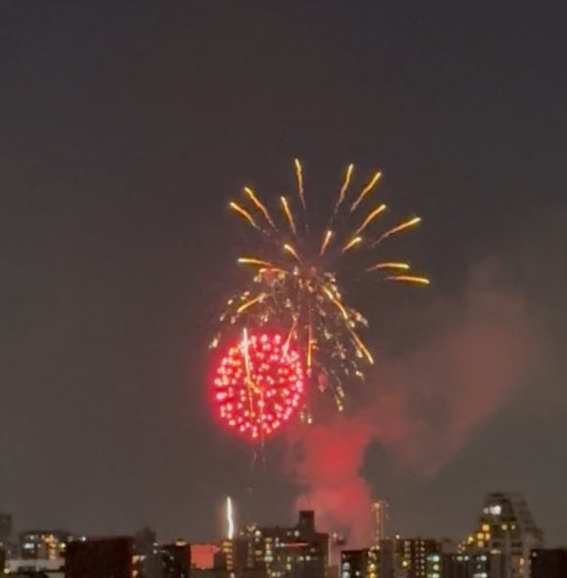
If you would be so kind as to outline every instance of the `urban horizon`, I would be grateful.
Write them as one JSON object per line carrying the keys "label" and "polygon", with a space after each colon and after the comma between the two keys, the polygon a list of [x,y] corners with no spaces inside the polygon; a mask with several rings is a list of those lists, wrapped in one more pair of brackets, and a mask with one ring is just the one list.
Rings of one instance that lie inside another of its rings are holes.
{"label": "urban horizon", "polygon": [[[567,543],[562,550],[550,548],[545,543],[544,533],[537,525],[522,494],[498,491],[486,494],[476,525],[468,536],[461,540],[426,536],[401,536],[387,531],[388,505],[386,501],[375,502],[372,507],[373,533],[366,544],[349,544],[349,537],[329,529],[324,533],[317,523],[317,511],[303,510],[298,512],[298,521],[290,526],[282,523],[266,526],[250,524],[238,530],[234,518],[234,504],[229,496],[226,500],[224,535],[214,542],[201,541],[187,542],[180,536],[174,541],[161,541],[150,528],[145,528],[131,536],[83,536],[60,530],[37,529],[21,532],[18,541],[12,539],[12,522],[9,516],[0,514],[0,526],[6,573],[18,575],[18,571],[46,572],[50,576],[78,576],[74,564],[96,564],[92,549],[103,548],[106,559],[116,548],[134,552],[139,576],[147,578],[186,577],[208,571],[215,572],[217,576],[255,576],[278,577],[280,558],[291,546],[293,555],[288,552],[285,564],[291,564],[289,556],[298,564],[310,561],[307,576],[320,576],[311,562],[315,559],[327,569],[324,574],[328,578],[335,577],[330,568],[337,568],[336,578],[365,577],[376,578],[405,576],[416,578],[448,578],[466,576],[476,568],[478,572],[469,576],[524,578],[541,576],[526,570],[543,561],[548,565],[564,552],[567,565]],[[297,549],[311,553],[297,558]]]}

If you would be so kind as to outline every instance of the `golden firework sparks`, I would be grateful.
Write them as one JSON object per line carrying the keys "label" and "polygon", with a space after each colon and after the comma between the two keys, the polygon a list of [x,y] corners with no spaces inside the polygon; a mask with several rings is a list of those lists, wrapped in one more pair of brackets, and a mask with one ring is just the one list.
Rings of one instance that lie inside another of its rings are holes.
{"label": "golden firework sparks", "polygon": [[[296,159],[295,168],[299,200],[303,209],[300,222],[296,220],[290,201],[285,196],[279,197],[283,211],[270,213],[269,206],[249,186],[244,189],[247,206],[232,202],[229,206],[253,228],[258,236],[252,253],[239,258],[238,263],[249,266],[252,273],[250,280],[255,290],[248,286],[229,301],[221,318],[221,328],[228,324],[243,327],[270,325],[283,326],[287,332],[286,345],[294,340],[302,347],[309,378],[317,384],[318,390],[331,392],[339,409],[343,408],[344,388],[352,379],[364,379],[364,366],[375,362],[361,335],[368,322],[362,314],[349,306],[342,298],[342,284],[352,277],[360,278],[357,272],[371,274],[384,280],[415,285],[428,285],[427,277],[409,274],[410,264],[402,260],[379,258],[378,245],[393,235],[400,234],[421,223],[420,217],[411,217],[388,229],[383,234],[373,232],[386,209],[386,204],[376,204],[372,208],[362,210],[363,201],[371,195],[381,177],[381,172],[376,172],[344,212],[339,211],[346,199],[353,180],[354,165],[348,165],[337,199],[333,204],[330,221],[320,233],[308,220],[302,166]],[[343,276],[341,267],[343,262],[349,267],[349,276]],[[309,421],[310,412],[307,408],[304,413]],[[213,341],[214,346],[219,344],[218,335]]]}
{"label": "golden firework sparks", "polygon": [[281,201],[283,208],[285,214],[290,228],[294,234],[297,234],[297,230],[294,218],[288,203],[287,199],[282,195]]}
{"label": "golden firework sparks", "polygon": [[364,188],[356,200],[352,204],[350,210],[351,213],[355,211],[359,205],[363,200],[372,190],[378,181],[381,177],[382,173],[380,171],[375,174],[369,182]]}

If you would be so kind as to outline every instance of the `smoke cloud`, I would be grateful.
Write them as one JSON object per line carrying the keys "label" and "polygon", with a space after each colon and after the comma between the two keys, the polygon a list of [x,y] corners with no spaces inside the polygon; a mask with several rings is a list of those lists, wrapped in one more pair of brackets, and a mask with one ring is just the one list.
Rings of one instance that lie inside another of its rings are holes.
{"label": "smoke cloud", "polygon": [[288,469],[301,490],[294,507],[316,509],[319,527],[327,531],[345,532],[350,547],[367,544],[371,535],[372,523],[370,511],[372,500],[371,489],[360,471],[369,443],[378,442],[399,467],[427,476],[434,475],[465,446],[482,423],[492,417],[524,382],[538,355],[536,345],[539,341],[529,315],[525,295],[499,281],[499,268],[492,262],[473,268],[464,295],[458,300],[436,302],[415,323],[428,328],[416,348],[398,355],[377,352],[374,372],[369,375],[366,397],[358,403],[359,408],[319,421],[315,426],[298,428],[289,434]]}

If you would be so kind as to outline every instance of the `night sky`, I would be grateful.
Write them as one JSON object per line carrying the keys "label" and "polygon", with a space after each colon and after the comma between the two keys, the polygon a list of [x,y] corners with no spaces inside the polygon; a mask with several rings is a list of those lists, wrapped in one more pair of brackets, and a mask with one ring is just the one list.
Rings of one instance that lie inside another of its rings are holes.
{"label": "night sky", "polygon": [[[400,217],[417,211],[425,225],[395,246],[434,279],[428,290],[374,286],[351,291],[374,322],[367,337],[379,358],[368,385],[379,407],[383,391],[393,391],[403,406],[403,433],[362,442],[362,471],[373,496],[390,499],[391,526],[405,534],[461,537],[472,529],[485,491],[498,488],[523,491],[551,543],[567,543],[565,439],[567,435],[566,289],[567,143],[567,47],[561,3],[409,3],[369,1],[118,1],[84,2],[3,0],[0,6],[0,384],[0,511],[12,512],[17,528],[57,527],[90,534],[130,533],[148,523],[164,538],[213,539],[220,534],[217,510],[228,493],[239,503],[241,521],[291,522],[298,481],[289,471],[283,439],[267,445],[265,464],[251,464],[251,451],[213,424],[207,403],[208,343],[215,317],[239,276],[233,261],[242,231],[226,211],[227,203],[247,183],[270,195],[293,187],[293,157],[304,160],[307,195],[331,203],[347,163],[354,161],[363,176],[380,167],[385,173],[380,192]],[[395,416],[378,407],[373,423]]]}

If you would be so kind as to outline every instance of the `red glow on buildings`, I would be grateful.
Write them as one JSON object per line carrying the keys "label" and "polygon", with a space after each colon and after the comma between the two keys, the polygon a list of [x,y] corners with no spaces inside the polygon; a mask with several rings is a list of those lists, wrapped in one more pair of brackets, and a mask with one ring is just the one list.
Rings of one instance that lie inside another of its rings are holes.
{"label": "red glow on buildings", "polygon": [[214,567],[215,563],[215,556],[219,551],[219,547],[214,544],[191,544],[190,549],[191,563],[193,567],[200,569],[210,569]]}

